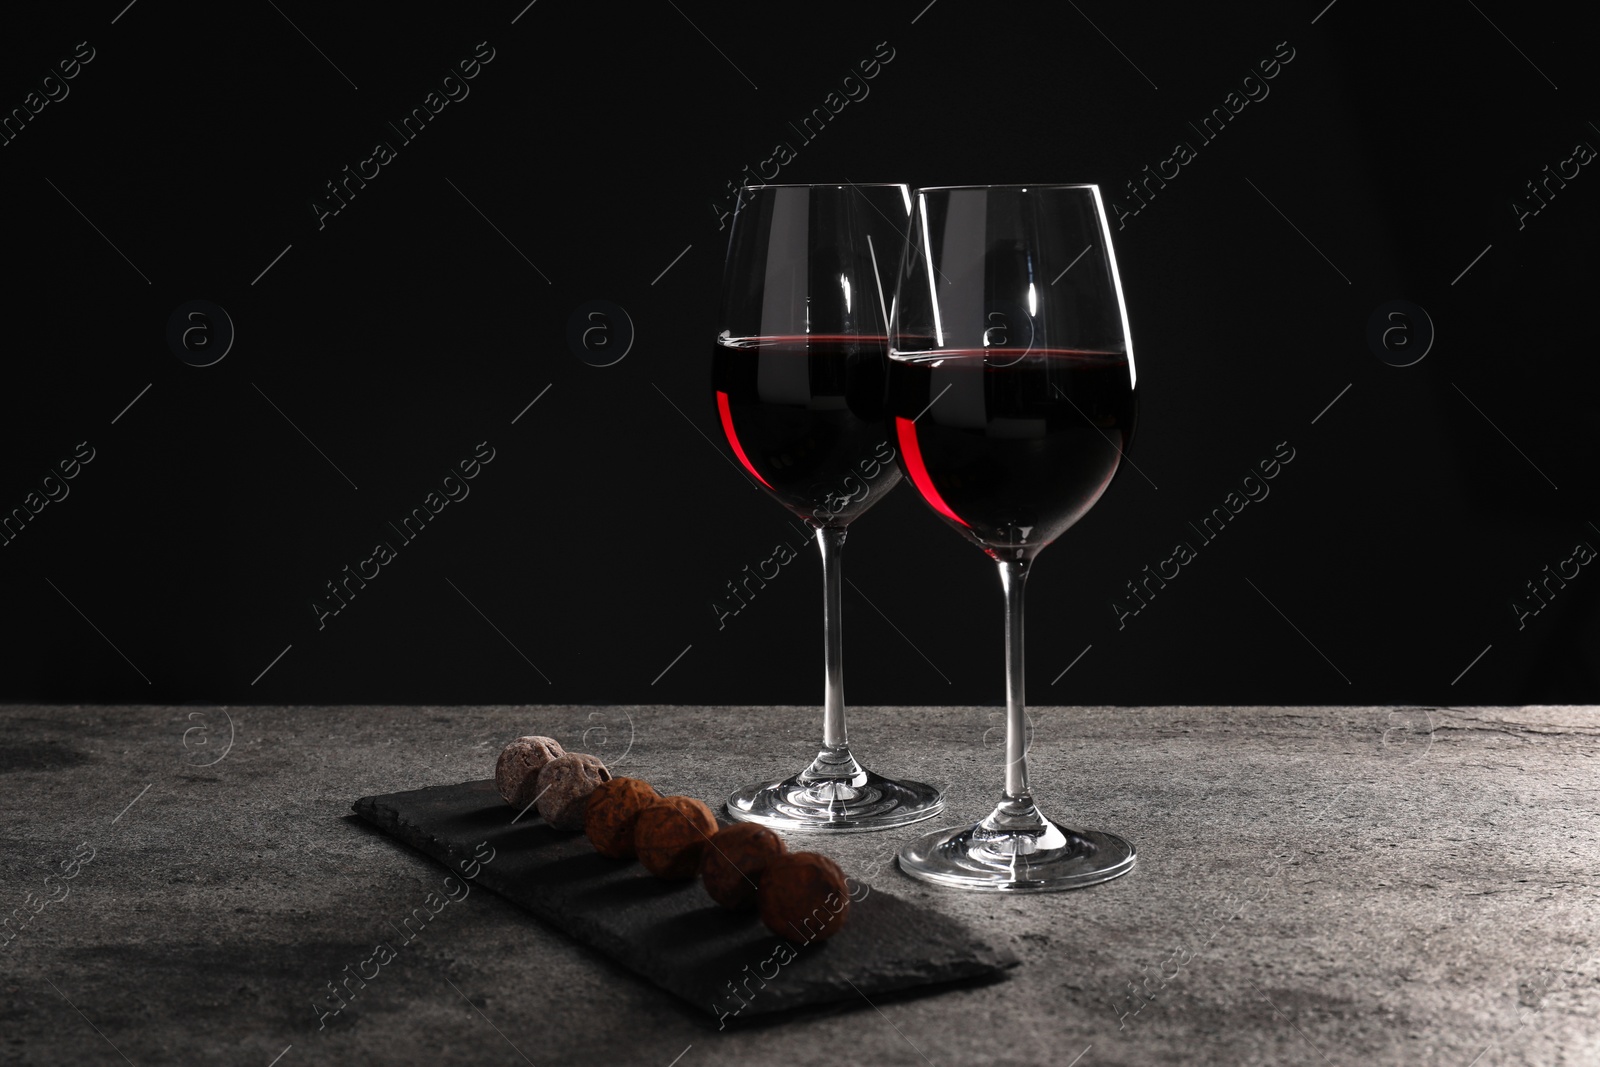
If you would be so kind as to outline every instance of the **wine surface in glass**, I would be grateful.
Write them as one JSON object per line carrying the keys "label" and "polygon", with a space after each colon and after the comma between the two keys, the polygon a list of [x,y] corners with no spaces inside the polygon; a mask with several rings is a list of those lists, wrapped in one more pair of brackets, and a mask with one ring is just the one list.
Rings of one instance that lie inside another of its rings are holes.
{"label": "wine surface in glass", "polygon": [[797,515],[820,526],[843,527],[864,512],[901,479],[892,441],[888,440],[884,424],[886,338],[812,335],[716,341],[713,359],[713,388],[723,434],[743,467],[781,503]]}
{"label": "wine surface in glass", "polygon": [[1079,520],[1104,493],[1120,466],[1135,425],[1137,403],[1128,360],[1121,352],[989,348],[925,352],[895,357],[890,374],[889,417],[902,466],[923,499],[961,533],[998,558],[1029,558]]}

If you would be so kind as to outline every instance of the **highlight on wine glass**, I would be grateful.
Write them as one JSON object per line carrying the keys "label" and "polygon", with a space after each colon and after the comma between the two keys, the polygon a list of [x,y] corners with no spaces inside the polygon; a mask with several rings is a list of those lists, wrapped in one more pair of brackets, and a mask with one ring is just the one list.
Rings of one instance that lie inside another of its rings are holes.
{"label": "highlight on wine glass", "polygon": [[1108,880],[1131,871],[1137,854],[1130,843],[1113,833],[1061,827],[1038,810],[1030,785],[1025,730],[1023,588],[1034,558],[1095,506],[1122,465],[1136,419],[1136,371],[1115,255],[1099,188],[1094,185],[998,186],[924,188],[915,193],[912,225],[892,307],[888,413],[899,464],[925,503],[942,522],[990,557],[998,567],[1005,602],[1006,762],[1002,799],[982,822],[939,830],[907,843],[897,856],[902,870],[918,879],[968,889],[1018,892],[1069,889]]}
{"label": "highlight on wine glass", "polygon": [[811,765],[788,777],[738,788],[726,801],[730,817],[793,831],[863,831],[899,826],[933,816],[944,808],[941,791],[923,783],[886,778],[863,768],[851,752],[846,731],[843,678],[841,553],[848,527],[901,481],[884,420],[887,336],[886,290],[902,257],[911,201],[907,185],[761,185],[741,190],[729,238],[719,330],[713,349],[713,393],[718,422],[737,461],[761,489],[813,529],[822,565],[825,693],[822,745]]}

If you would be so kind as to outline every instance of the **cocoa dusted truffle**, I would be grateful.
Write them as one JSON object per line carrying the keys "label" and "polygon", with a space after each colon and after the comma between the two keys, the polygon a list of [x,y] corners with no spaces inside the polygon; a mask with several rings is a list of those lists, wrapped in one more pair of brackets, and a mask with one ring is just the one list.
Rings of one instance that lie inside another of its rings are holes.
{"label": "cocoa dusted truffle", "polygon": [[705,889],[714,901],[726,908],[745,911],[754,910],[760,878],[770,861],[785,854],[788,850],[781,837],[771,829],[757,824],[740,822],[720,829],[703,850],[700,871]]}
{"label": "cocoa dusted truffle", "polygon": [[850,898],[844,874],[834,861],[818,853],[798,852],[776,857],[769,861],[759,881],[758,905],[761,921],[771,931],[797,945],[832,937],[844,926],[848,915]]}
{"label": "cocoa dusted truffle", "polygon": [[551,827],[563,830],[583,830],[587,804],[590,796],[599,785],[610,780],[612,776],[601,760],[589,754],[567,753],[549,761],[539,773],[535,794],[539,813]]}
{"label": "cocoa dusted truffle", "polygon": [[636,855],[634,839],[636,821],[641,811],[661,798],[654,788],[643,780],[629,777],[615,777],[596,787],[589,797],[584,818],[584,831],[597,852],[604,856],[615,859],[629,859]]}
{"label": "cocoa dusted truffle", "polygon": [[639,813],[635,826],[635,850],[642,865],[657,877],[679,879],[693,878],[698,871],[702,850],[710,837],[718,831],[717,822],[710,808],[701,801],[685,796],[668,796],[657,801]]}
{"label": "cocoa dusted truffle", "polygon": [[498,758],[495,771],[496,786],[505,802],[521,809],[533,802],[537,794],[537,779],[544,766],[552,760],[564,754],[562,746],[552,738],[536,735],[517,737],[503,748]]}

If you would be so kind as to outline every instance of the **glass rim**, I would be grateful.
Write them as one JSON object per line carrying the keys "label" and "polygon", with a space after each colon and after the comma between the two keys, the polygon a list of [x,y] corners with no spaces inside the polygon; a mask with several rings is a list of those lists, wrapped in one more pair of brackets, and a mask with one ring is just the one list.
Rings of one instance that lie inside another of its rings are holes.
{"label": "glass rim", "polygon": [[916,187],[915,193],[946,191],[958,191],[984,189],[1024,191],[1029,189],[1050,190],[1077,189],[1099,189],[1098,183],[1033,183],[991,184],[976,184]]}

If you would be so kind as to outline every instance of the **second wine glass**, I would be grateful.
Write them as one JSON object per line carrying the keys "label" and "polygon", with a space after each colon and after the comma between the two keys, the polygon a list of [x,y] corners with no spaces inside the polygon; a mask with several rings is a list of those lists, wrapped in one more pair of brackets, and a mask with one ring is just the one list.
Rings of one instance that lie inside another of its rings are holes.
{"label": "second wine glass", "polygon": [[760,488],[813,529],[821,561],[824,587],[825,698],[822,746],[811,764],[794,776],[740,788],[726,800],[730,817],[793,831],[861,831],[899,826],[935,815],[944,808],[940,791],[922,783],[892,780],[865,770],[852,754],[847,737],[843,693],[842,594],[841,554],[848,526],[898,483],[901,475],[883,425],[888,320],[883,285],[899,261],[910,208],[909,189],[903,185],[768,186],[744,188],[733,219],[724,276],[722,320],[713,353],[713,391],[720,427],[735,457]]}
{"label": "second wine glass", "polygon": [[1136,861],[1135,847],[1115,833],[1059,827],[1036,807],[1029,782],[1024,689],[1023,586],[1034,558],[1093,508],[1122,466],[1138,411],[1134,357],[1111,235],[1097,185],[951,187],[919,190],[913,228],[898,283],[892,335],[889,410],[904,470],[932,512],[997,563],[1006,607],[1006,763],[1003,793],[992,813],[975,825],[950,827],[910,842],[899,852],[900,869],[919,879],[961,888],[1011,892],[1058,890],[1094,884],[1128,873]]}

